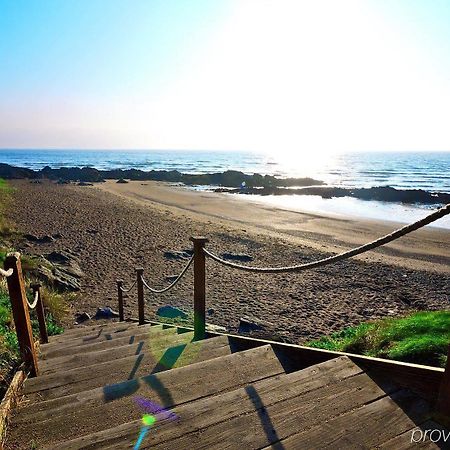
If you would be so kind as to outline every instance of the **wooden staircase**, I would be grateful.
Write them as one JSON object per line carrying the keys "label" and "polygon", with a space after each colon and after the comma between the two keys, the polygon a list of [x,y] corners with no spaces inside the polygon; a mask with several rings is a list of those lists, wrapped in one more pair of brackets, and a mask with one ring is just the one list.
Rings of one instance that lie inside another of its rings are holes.
{"label": "wooden staircase", "polygon": [[[292,349],[256,340],[247,345],[232,336],[223,335],[193,342],[193,332],[181,328],[120,322],[113,324],[81,327],[51,338],[49,343],[41,346],[39,377],[28,379],[23,388],[23,397],[13,414],[6,442],[6,449],[25,449],[38,448],[65,449],[98,448],[119,449],[135,447],[143,427],[142,418],[144,412],[136,402],[136,398],[143,398],[169,410],[173,415],[155,413],[156,421],[149,429],[139,448],[166,449],[254,449],[393,448],[415,448],[411,441],[411,431],[417,427],[432,429],[441,427],[430,420],[431,407],[429,401],[375,371],[365,369],[344,355],[306,366],[293,357]],[[428,440],[426,448],[439,448]]]}

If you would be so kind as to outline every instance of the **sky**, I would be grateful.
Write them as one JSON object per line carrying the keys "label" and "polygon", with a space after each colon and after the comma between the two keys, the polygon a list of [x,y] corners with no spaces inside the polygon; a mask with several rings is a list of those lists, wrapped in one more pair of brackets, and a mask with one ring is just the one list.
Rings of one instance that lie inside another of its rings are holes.
{"label": "sky", "polygon": [[322,154],[345,151],[384,151],[421,150],[450,151],[450,2],[445,0],[90,0],[0,0],[0,148],[51,148],[252,150],[271,153]]}

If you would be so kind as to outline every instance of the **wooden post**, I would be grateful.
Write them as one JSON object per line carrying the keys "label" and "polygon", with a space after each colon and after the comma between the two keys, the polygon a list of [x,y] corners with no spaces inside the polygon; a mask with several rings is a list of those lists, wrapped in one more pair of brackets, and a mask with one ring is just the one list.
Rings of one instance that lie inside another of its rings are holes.
{"label": "wooden post", "polygon": [[206,279],[205,256],[203,250],[205,245],[208,241],[208,239],[204,237],[191,237],[190,239],[194,245],[194,339],[197,340],[205,339],[206,315]]}
{"label": "wooden post", "polygon": [[36,306],[36,310],[38,321],[39,326],[40,338],[41,343],[48,343],[48,334],[47,330],[44,310],[41,293],[41,284],[34,284],[30,287],[33,289],[33,295],[38,295],[38,300]]}
{"label": "wooden post", "polygon": [[444,416],[450,420],[450,347],[449,345],[447,361],[445,370],[440,386],[440,388],[436,405],[436,412],[440,415]]}
{"label": "wooden post", "polygon": [[4,264],[4,270],[13,269],[13,274],[7,278],[7,282],[12,309],[15,326],[21,355],[27,367],[30,371],[30,377],[34,377],[38,375],[38,367],[28,308],[24,283],[21,266],[20,257],[21,256],[17,253],[7,255]]}
{"label": "wooden post", "polygon": [[138,303],[138,307],[139,325],[143,325],[145,320],[144,315],[144,287],[142,278],[143,276],[144,269],[142,268],[136,268],[137,283]]}
{"label": "wooden post", "polygon": [[123,285],[123,280],[117,280],[118,298],[119,322],[120,321],[124,321],[124,313],[123,296],[123,290],[122,292]]}

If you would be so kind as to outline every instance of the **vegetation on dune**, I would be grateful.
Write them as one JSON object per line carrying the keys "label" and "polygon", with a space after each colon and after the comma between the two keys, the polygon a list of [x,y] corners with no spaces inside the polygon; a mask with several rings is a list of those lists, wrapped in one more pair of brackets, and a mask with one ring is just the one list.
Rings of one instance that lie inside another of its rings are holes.
{"label": "vegetation on dune", "polygon": [[[19,361],[19,348],[12,315],[11,305],[8,292],[6,279],[0,277],[0,395],[6,389],[7,383]],[[62,325],[68,314],[68,306],[74,294],[58,293],[45,286],[42,289],[42,297],[46,314],[47,331],[50,336],[64,332]],[[5,212],[8,207],[13,191],[4,180],[0,179],[0,267],[2,267],[7,253],[13,250],[7,240],[13,234],[13,226],[5,217]],[[29,272],[37,267],[37,259],[32,256],[22,255],[21,260],[23,272],[26,279],[26,285],[30,286],[30,281],[27,276]],[[37,341],[39,334],[39,326],[34,309],[30,314],[33,332]],[[32,293],[28,291],[30,303],[32,300]]]}
{"label": "vegetation on dune", "polygon": [[340,351],[427,365],[444,367],[446,362],[448,349],[450,344],[450,311],[435,311],[431,312],[416,312],[400,318],[388,318],[361,324],[355,327],[350,327],[317,340],[306,343],[310,346],[335,351]]}

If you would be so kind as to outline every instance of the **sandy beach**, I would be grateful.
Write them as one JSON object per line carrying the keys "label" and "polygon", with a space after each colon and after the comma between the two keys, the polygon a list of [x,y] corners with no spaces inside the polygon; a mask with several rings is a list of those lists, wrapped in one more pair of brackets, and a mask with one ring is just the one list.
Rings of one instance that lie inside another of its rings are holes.
{"label": "sandy beach", "polygon": [[[202,234],[210,238],[209,248],[219,254],[226,252],[250,255],[257,266],[277,266],[312,261],[367,242],[392,231],[400,225],[395,223],[330,217],[275,208],[225,194],[197,192],[182,187],[153,182],[120,184],[110,181],[90,187],[49,183],[35,184],[23,180],[12,182],[16,188],[14,205],[9,214],[19,230],[40,236],[61,233],[61,237],[53,242],[44,244],[17,242],[26,252],[44,254],[54,250],[69,250],[78,256],[84,275],[80,297],[73,311],[93,313],[97,307],[108,305],[117,308],[115,279],[123,278],[128,286],[133,280],[135,267],[144,266],[146,279],[152,284],[161,287],[168,283],[165,277],[177,274],[187,261],[166,258],[163,253],[190,248],[189,236]],[[208,260],[207,289],[208,322],[226,327],[231,332],[237,332],[240,318],[245,316],[262,322],[265,327],[257,334],[270,338],[297,343],[374,318],[399,315],[410,310],[449,308],[450,264],[450,231],[427,227],[383,248],[337,264],[299,274],[264,275],[246,273],[228,269]],[[147,317],[153,317],[158,306],[169,304],[188,310],[192,310],[192,272],[171,292],[159,296],[147,295]],[[126,315],[137,316],[135,293],[126,300]]]}

